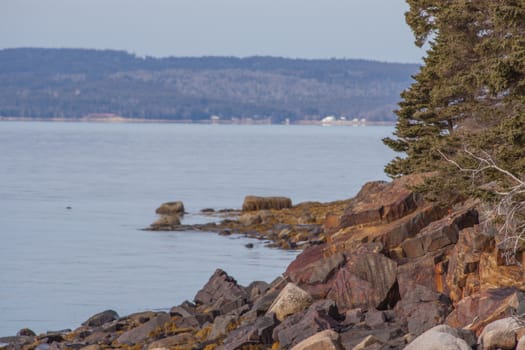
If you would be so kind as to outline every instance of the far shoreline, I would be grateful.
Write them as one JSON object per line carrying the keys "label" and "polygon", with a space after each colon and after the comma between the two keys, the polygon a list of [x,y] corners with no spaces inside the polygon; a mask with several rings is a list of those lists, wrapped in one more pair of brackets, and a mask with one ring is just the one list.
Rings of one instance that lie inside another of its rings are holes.
{"label": "far shoreline", "polygon": [[267,119],[257,120],[249,118],[242,119],[238,118],[234,119],[227,119],[218,121],[210,120],[201,120],[181,119],[177,120],[171,119],[129,118],[117,116],[99,117],[66,118],[60,117],[42,118],[24,117],[12,117],[0,116],[0,122],[20,121],[27,122],[59,122],[82,123],[110,123],[115,124],[119,123],[156,124],[160,123],[171,124],[217,125],[271,125],[302,126],[306,125],[329,126],[395,126],[395,121],[361,121],[357,122],[353,121],[339,120],[327,123],[320,120],[299,120],[294,122],[284,123],[273,123]]}

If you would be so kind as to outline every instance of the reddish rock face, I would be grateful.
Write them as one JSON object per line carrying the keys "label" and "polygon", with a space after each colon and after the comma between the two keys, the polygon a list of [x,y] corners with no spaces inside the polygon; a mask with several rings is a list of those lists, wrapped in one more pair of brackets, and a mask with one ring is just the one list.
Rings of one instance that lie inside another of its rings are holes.
{"label": "reddish rock face", "polygon": [[385,257],[384,255],[376,253],[367,253],[362,255],[352,256],[345,266],[340,269],[332,280],[331,287],[327,297],[335,301],[342,311],[358,307],[369,308],[384,308],[395,305],[398,299],[397,295],[396,272],[397,264],[392,260]]}
{"label": "reddish rock face", "polygon": [[343,254],[336,254],[326,257],[324,255],[324,251],[327,245],[319,245],[306,250],[297,257],[288,267],[284,275],[288,277],[296,284],[312,284],[324,283],[331,277],[336,270],[344,264],[345,258]]}
{"label": "reddish rock face", "polygon": [[420,176],[407,176],[393,181],[389,183],[381,182],[373,182],[365,184],[352,203],[341,217],[340,222],[340,228],[358,225],[366,225],[382,223],[388,223],[403,217],[412,212],[421,204],[421,198],[408,187],[420,183],[424,178]]}
{"label": "reddish rock face", "polygon": [[491,242],[493,239],[483,234],[478,226],[464,229],[460,232],[458,242],[451,251],[446,278],[446,287],[452,301],[455,303],[463,298],[475,293],[479,292],[479,265],[482,252],[490,249]]}

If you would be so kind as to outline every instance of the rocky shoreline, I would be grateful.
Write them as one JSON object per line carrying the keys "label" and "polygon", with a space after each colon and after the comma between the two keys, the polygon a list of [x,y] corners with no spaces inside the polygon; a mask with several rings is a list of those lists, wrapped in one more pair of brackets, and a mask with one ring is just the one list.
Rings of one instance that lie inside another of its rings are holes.
{"label": "rocky shoreline", "polygon": [[0,349],[21,349],[30,350],[67,349],[97,350],[106,349],[221,349],[366,350],[389,349],[525,349],[525,324],[521,316],[525,311],[525,280],[521,255],[511,263],[505,259],[505,243],[491,223],[485,220],[481,204],[471,200],[445,208],[426,201],[410,188],[422,181],[423,175],[399,178],[391,182],[370,182],[352,199],[328,203],[311,202],[294,205],[288,199],[280,197],[266,198],[248,197],[242,210],[221,212],[205,211],[212,217],[228,217],[219,222],[201,225],[181,225],[180,218],[184,213],[183,204],[175,201],[159,208],[160,219],[149,230],[204,230],[225,234],[242,234],[267,241],[270,246],[304,250],[273,283],[255,282],[243,287],[224,271],[218,269],[192,300],[173,307],[169,312],[143,312],[122,317],[108,309],[88,319],[79,328],[35,335],[31,330],[23,329],[16,336],[0,338]]}

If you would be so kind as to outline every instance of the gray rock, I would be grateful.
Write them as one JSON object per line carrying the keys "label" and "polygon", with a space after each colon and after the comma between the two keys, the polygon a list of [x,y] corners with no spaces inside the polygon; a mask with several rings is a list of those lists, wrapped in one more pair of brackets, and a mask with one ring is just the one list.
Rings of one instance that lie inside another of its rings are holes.
{"label": "gray rock", "polygon": [[273,314],[271,315],[267,315],[259,318],[253,323],[239,328],[231,332],[224,341],[224,345],[217,349],[221,350],[239,349],[246,345],[255,344],[261,344],[268,345],[272,344],[272,333],[277,323],[277,321]]}
{"label": "gray rock", "polygon": [[334,302],[330,300],[321,300],[314,303],[306,310],[294,314],[288,317],[273,330],[273,339],[279,342],[282,348],[288,349],[305,339],[321,331],[328,329],[339,329],[339,321],[336,319],[340,317]]}
{"label": "gray rock", "polygon": [[351,309],[346,311],[345,316],[345,321],[344,321],[346,325],[354,324],[358,324],[364,320],[364,315],[361,308],[354,308],[356,309]]}
{"label": "gray rock", "polygon": [[444,325],[439,325],[428,330],[416,338],[404,348],[407,350],[473,350],[462,337],[461,333],[451,327]]}
{"label": "gray rock", "polygon": [[224,315],[226,316],[220,316],[216,317],[213,323],[210,333],[207,338],[209,340],[214,340],[218,338],[227,334],[228,328],[231,324],[232,324],[237,320],[237,316],[228,315]]}
{"label": "gray rock", "polygon": [[372,309],[367,312],[365,316],[365,324],[373,329],[382,325],[386,322],[386,317],[384,312],[382,311],[374,310]]}
{"label": "gray rock", "polygon": [[94,327],[98,327],[103,325],[106,323],[119,319],[119,315],[113,310],[106,310],[102,312],[101,312],[90,317],[89,319],[82,323],[83,326]]}
{"label": "gray rock", "polygon": [[176,335],[168,337],[155,341],[148,346],[148,350],[153,350],[170,349],[179,345],[184,345],[192,343],[196,340],[191,333],[181,333]]}
{"label": "gray rock", "polygon": [[524,328],[524,324],[520,322],[514,317],[508,317],[489,323],[483,330],[479,337],[478,342],[482,350],[503,349],[514,349],[517,342],[517,331]]}
{"label": "gray rock", "polygon": [[24,328],[20,330],[19,330],[16,335],[19,336],[29,336],[31,337],[36,336],[35,332],[28,328]]}
{"label": "gray rock", "polygon": [[132,345],[138,343],[147,339],[150,333],[157,328],[162,326],[166,323],[170,321],[170,316],[166,313],[162,312],[164,313],[160,313],[143,324],[124,333],[118,337],[117,341],[119,344],[123,344]]}
{"label": "gray rock", "polygon": [[344,255],[340,253],[336,253],[325,259],[322,259],[316,267],[313,272],[309,279],[308,283],[312,284],[319,283],[325,283],[326,281],[336,269],[340,267],[344,264],[345,260]]}
{"label": "gray rock", "polygon": [[6,347],[8,348],[12,347],[13,348],[19,348],[24,346],[25,345],[30,344],[34,342],[36,338],[32,336],[11,336],[9,337],[0,337],[0,344],[7,344]]}
{"label": "gray rock", "polygon": [[245,288],[237,284],[236,280],[221,269],[217,269],[205,285],[196,295],[194,299],[198,305],[212,305],[219,308],[233,302],[233,303],[242,304],[247,302],[249,296]]}
{"label": "gray rock", "polygon": [[354,350],[361,350],[370,349],[372,345],[379,344],[377,345],[381,345],[384,343],[373,335],[369,335],[358,344],[351,349]]}
{"label": "gray rock", "polygon": [[250,284],[246,289],[251,301],[253,302],[254,301],[266,293],[270,287],[270,286],[267,282],[261,281],[256,281],[251,283]]}

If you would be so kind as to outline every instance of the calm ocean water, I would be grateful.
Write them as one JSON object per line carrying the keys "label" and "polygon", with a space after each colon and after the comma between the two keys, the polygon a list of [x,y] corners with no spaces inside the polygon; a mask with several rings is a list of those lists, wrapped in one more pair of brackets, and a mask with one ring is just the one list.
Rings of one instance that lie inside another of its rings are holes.
{"label": "calm ocean water", "polygon": [[212,233],[194,232],[150,232],[140,230],[155,220],[154,210],[162,202],[181,199],[190,213],[185,222],[198,222],[204,219],[196,214],[203,208],[240,208],[245,194],[290,196],[294,203],[310,200],[329,201],[354,196],[365,181],[384,179],[383,165],[394,156],[379,140],[393,132],[391,127],[248,126],[216,125],[59,123],[30,122],[0,122],[0,236],[2,247],[0,255],[0,335],[11,335],[26,326],[37,332],[76,327],[94,313],[110,308],[122,315],[148,309],[164,309],[191,299],[218,266],[245,285],[254,280],[270,281],[280,275],[296,253],[266,248],[256,240],[254,250],[243,247],[249,239],[238,237],[222,237]]}

